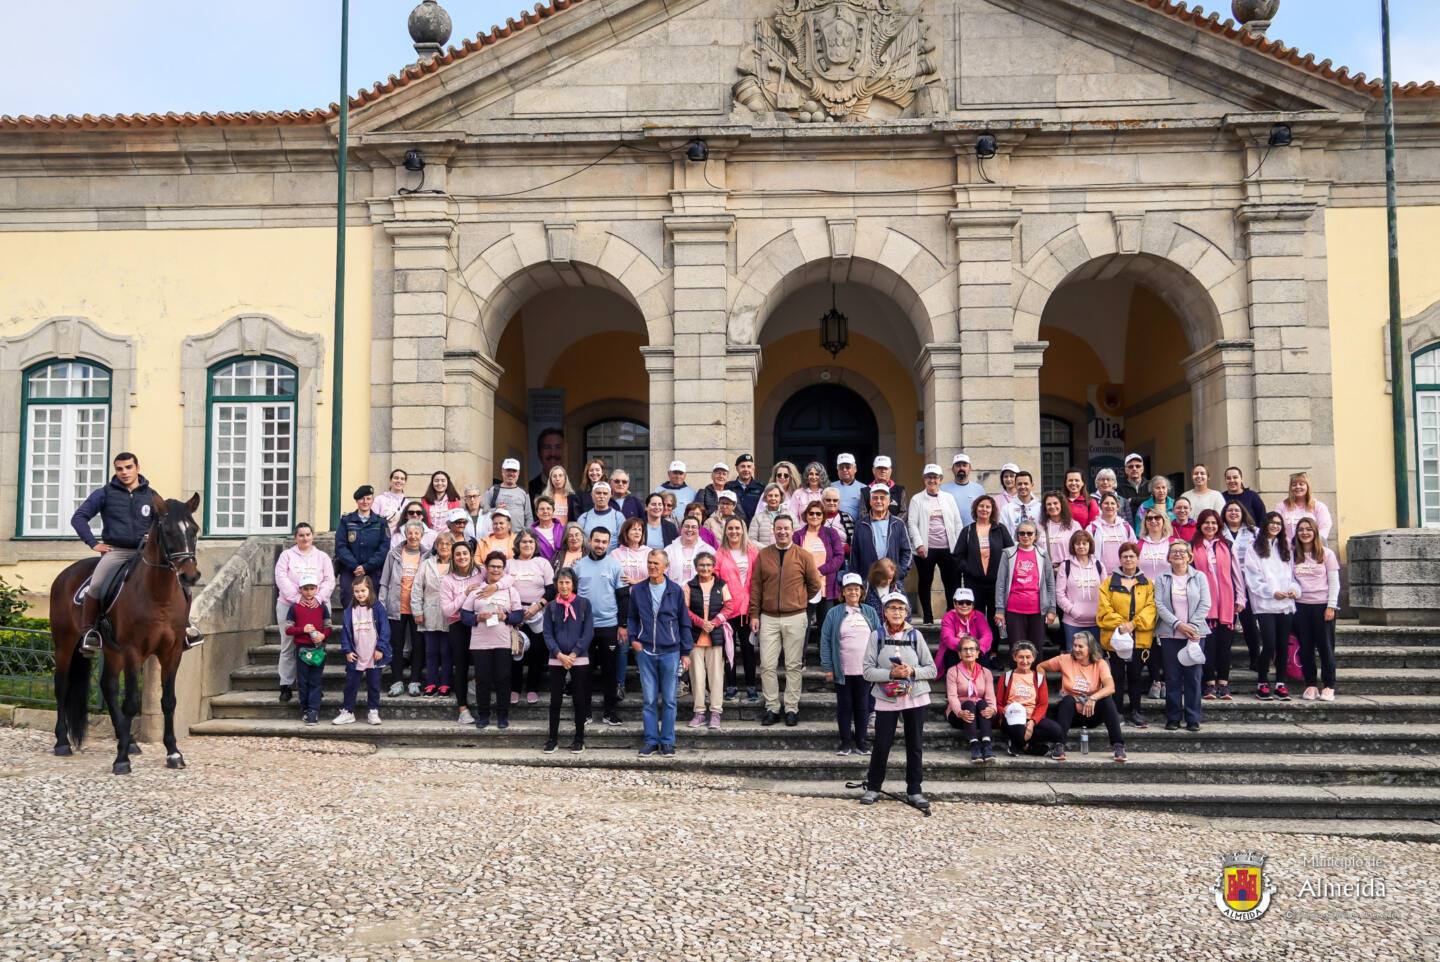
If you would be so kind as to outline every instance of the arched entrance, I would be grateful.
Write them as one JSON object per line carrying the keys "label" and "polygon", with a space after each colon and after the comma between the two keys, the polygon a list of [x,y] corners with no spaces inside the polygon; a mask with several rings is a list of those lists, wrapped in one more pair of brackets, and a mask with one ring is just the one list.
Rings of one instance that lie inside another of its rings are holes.
{"label": "arched entrance", "polygon": [[845,451],[854,454],[859,465],[868,466],[878,451],[879,434],[874,413],[862,397],[848,387],[832,384],[815,384],[799,390],[785,402],[776,418],[774,428],[775,460],[788,460],[803,467],[806,462],[817,461],[827,466],[827,472],[833,474],[836,456]]}

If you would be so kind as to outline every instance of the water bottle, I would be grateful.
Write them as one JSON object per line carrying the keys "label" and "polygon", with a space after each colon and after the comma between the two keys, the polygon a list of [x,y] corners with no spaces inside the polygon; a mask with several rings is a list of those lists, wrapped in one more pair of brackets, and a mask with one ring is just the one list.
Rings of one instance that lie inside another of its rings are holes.
{"label": "water bottle", "polygon": [[1088,755],[1090,750],[1090,737],[1088,728],[1082,728],[1080,739],[1081,755]]}

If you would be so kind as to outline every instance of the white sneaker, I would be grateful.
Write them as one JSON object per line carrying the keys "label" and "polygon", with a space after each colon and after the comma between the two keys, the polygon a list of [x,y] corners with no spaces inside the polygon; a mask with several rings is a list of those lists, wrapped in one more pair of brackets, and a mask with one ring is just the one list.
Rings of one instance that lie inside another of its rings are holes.
{"label": "white sneaker", "polygon": [[1327,702],[1333,702],[1335,699],[1335,690],[1330,688],[1324,688],[1319,695],[1319,700]]}
{"label": "white sneaker", "polygon": [[356,720],[355,716],[351,711],[345,710],[341,710],[333,720],[331,724],[338,726],[354,724]]}
{"label": "white sneaker", "polygon": [[473,727],[474,723],[474,718],[468,708],[464,708],[459,714],[457,723],[463,726]]}
{"label": "white sneaker", "polygon": [[413,697],[418,697],[421,693],[421,687],[419,683],[413,682],[408,685],[408,694]]}
{"label": "white sneaker", "polygon": [[1318,689],[1314,686],[1309,686],[1302,692],[1302,700],[1313,701],[1317,699],[1319,695]]}
{"label": "white sneaker", "polygon": [[397,682],[392,685],[388,691],[389,697],[399,697],[405,694],[405,686],[403,682]]}
{"label": "white sneaker", "polygon": [[367,714],[367,723],[373,726],[377,726],[381,724],[381,718],[378,710],[369,710]]}

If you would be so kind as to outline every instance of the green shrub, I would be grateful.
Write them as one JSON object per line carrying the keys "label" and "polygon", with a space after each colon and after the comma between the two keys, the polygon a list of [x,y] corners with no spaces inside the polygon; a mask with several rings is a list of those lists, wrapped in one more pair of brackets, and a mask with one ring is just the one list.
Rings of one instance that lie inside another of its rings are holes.
{"label": "green shrub", "polygon": [[10,584],[0,576],[0,626],[10,626],[19,625],[22,620],[35,620],[24,618],[29,607],[24,597],[24,590],[17,577],[15,586]]}

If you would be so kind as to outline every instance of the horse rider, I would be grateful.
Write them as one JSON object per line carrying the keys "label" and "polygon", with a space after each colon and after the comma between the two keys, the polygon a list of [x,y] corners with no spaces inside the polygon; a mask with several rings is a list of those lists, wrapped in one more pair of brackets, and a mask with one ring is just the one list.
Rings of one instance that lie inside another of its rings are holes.
{"label": "horse rider", "polygon": [[[100,560],[91,577],[83,605],[81,623],[85,628],[81,636],[80,649],[83,654],[92,655],[101,649],[103,640],[97,626],[101,616],[100,606],[109,582],[140,549],[151,524],[155,495],[145,477],[139,473],[138,458],[131,452],[121,452],[113,459],[114,475],[106,485],[93,491],[72,515],[71,523],[78,536],[93,550],[100,554]],[[189,649],[203,642],[203,635],[192,625],[187,625],[185,645]],[[89,523],[98,513],[102,522],[102,533],[98,542]],[[190,589],[185,585],[187,600]]]}

